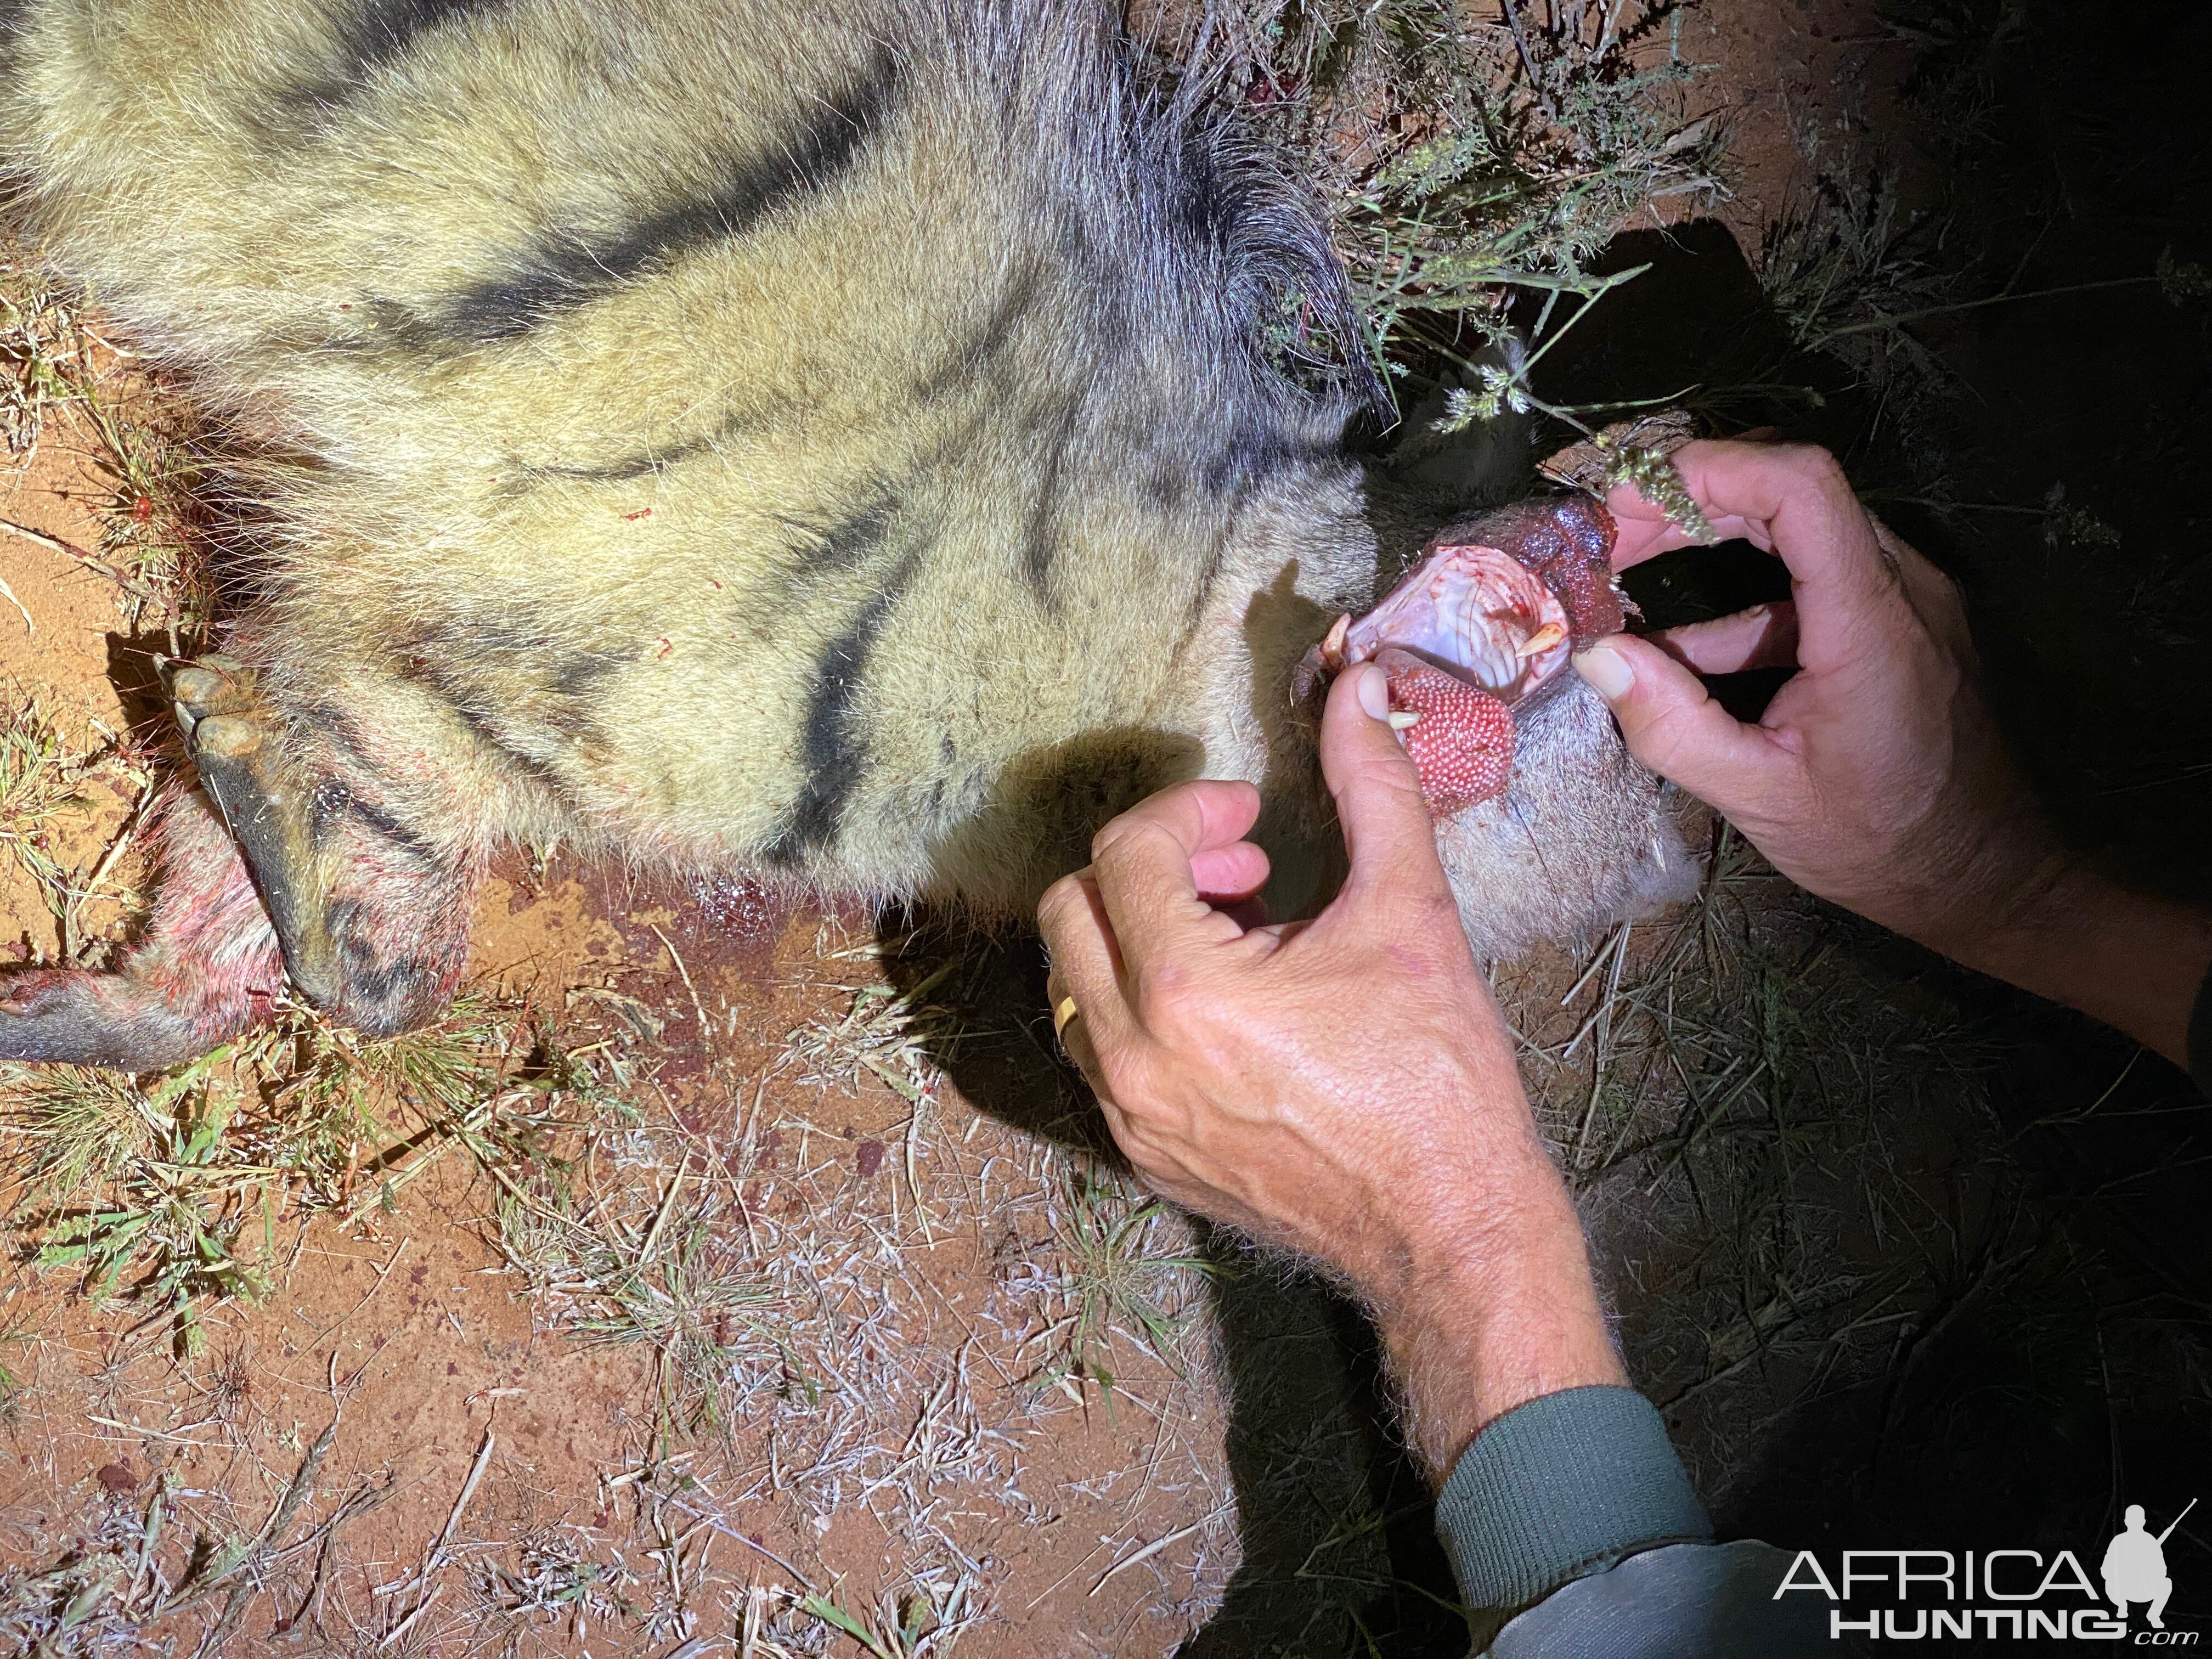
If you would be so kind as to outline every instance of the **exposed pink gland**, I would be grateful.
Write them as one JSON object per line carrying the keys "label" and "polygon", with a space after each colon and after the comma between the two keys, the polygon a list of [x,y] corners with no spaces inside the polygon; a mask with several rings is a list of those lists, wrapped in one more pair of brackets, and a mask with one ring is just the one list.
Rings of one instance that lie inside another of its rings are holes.
{"label": "exposed pink gland", "polygon": [[1523,501],[1440,531],[1404,580],[1366,617],[1339,619],[1293,675],[1293,695],[1303,699],[1328,675],[1370,659],[1386,667],[1394,710],[1415,718],[1402,731],[1432,812],[1441,817],[1502,793],[1510,782],[1515,741],[1513,708],[1563,672],[1571,652],[1624,626],[1626,601],[1614,585],[1609,562],[1617,529],[1604,506],[1583,497]]}
{"label": "exposed pink gland", "polygon": [[1416,717],[1402,733],[1405,747],[1419,778],[1424,799],[1433,816],[1447,816],[1502,794],[1511,782],[1516,737],[1511,712],[1504,702],[1407,652],[1391,647],[1376,659],[1387,673],[1392,710]]}

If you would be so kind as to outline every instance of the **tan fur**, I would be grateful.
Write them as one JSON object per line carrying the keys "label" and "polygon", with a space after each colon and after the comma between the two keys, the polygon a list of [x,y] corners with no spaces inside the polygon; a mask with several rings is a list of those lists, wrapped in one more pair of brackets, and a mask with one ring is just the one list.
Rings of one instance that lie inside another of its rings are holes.
{"label": "tan fur", "polygon": [[[1338,613],[1366,607],[1387,565],[1419,538],[1341,451],[1356,373],[1282,374],[1259,337],[1285,313],[1328,323],[1343,299],[1291,199],[1189,111],[1146,106],[1101,13],[1084,0],[1006,6],[920,0],[31,0],[18,8],[0,117],[24,222],[143,342],[193,371],[236,430],[241,483],[272,513],[250,565],[259,591],[232,635],[310,772],[343,747],[389,818],[460,866],[518,836],[895,899],[921,895],[1019,915],[1110,813],[1167,781],[1202,774],[1261,782],[1287,887],[1320,890],[1331,840],[1308,726],[1286,696],[1291,665]],[[1650,866],[1686,867],[1652,784],[1578,695],[1532,738],[1510,811],[1445,831],[1472,937],[1492,952],[1582,927],[1668,888]],[[751,217],[732,185],[785,182]]]}

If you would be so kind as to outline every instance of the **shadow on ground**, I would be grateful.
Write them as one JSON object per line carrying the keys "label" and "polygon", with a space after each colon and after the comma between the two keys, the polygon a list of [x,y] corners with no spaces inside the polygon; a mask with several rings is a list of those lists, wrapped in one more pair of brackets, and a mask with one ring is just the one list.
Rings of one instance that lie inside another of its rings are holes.
{"label": "shadow on ground", "polygon": [[[1182,1659],[1243,1659],[1376,1651],[1415,1659],[1462,1659],[1468,1641],[1449,1568],[1433,1534],[1432,1504],[1419,1471],[1392,1430],[1371,1329],[1355,1305],[1316,1279],[1253,1257],[1231,1239],[1215,1236],[1203,1248],[1215,1267],[1210,1290],[1232,1407],[1225,1455],[1237,1506],[1243,1560],[1219,1612],[1180,1652]],[[1042,949],[1035,939],[967,940],[923,927],[921,946],[885,962],[897,984],[920,984],[954,951],[967,957],[967,971],[939,981],[932,999],[944,1003],[945,984],[960,985],[957,1027],[977,1033],[938,1059],[961,1094],[980,1109],[1055,1143],[1117,1162],[1097,1107],[1078,1074],[1053,1049]]]}

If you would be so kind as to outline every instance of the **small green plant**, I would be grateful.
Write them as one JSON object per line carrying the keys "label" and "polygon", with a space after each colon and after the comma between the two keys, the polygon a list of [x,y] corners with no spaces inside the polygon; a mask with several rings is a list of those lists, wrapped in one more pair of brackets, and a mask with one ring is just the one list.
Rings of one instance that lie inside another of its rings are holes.
{"label": "small green plant", "polygon": [[185,528],[197,514],[192,489],[203,469],[171,406],[124,403],[94,383],[82,394],[82,413],[94,437],[93,459],[110,488],[100,507],[100,555],[112,568],[143,586],[175,597],[180,608],[197,623],[208,598],[193,591]]}
{"label": "small green plant", "polygon": [[270,1288],[263,1273],[241,1260],[238,1248],[244,1194],[260,1184],[260,1171],[226,1168],[219,1146],[224,1121],[220,1111],[173,1123],[161,1157],[133,1155],[106,1203],[56,1220],[32,1259],[37,1267],[82,1268],[84,1293],[95,1299],[111,1293],[129,1270],[141,1274],[129,1295],[173,1316],[179,1352],[197,1355],[204,1342],[197,1309],[204,1301],[222,1297],[258,1302]]}
{"label": "small green plant", "polygon": [[635,1217],[617,1217],[596,1202],[579,1209],[556,1180],[543,1175],[527,1186],[507,1179],[498,1207],[499,1243],[503,1252],[567,1316],[568,1328],[584,1342],[647,1350],[652,1359],[661,1434],[728,1431],[748,1390],[745,1371],[782,1352],[762,1322],[775,1297],[743,1260],[743,1230],[713,1194],[686,1201],[681,1170],[653,1210]]}
{"label": "small green plant", "polygon": [[70,873],[53,854],[53,839],[71,820],[82,818],[87,804],[82,781],[88,758],[72,749],[34,697],[0,714],[0,843],[32,882],[58,921],[69,910]]}
{"label": "small green plant", "polygon": [[204,505],[195,493],[208,471],[198,415],[177,387],[128,372],[131,353],[100,336],[88,319],[83,293],[0,242],[0,433],[18,471],[28,466],[58,414],[67,416],[56,429],[76,444],[107,489],[90,501],[100,524],[98,545],[92,550],[18,526],[8,533],[44,544],[121,587],[132,625],[169,625],[183,642],[205,637],[214,595],[196,556],[191,527],[204,518]]}
{"label": "small green plant", "polygon": [[982,1619],[988,1609],[972,1576],[963,1572],[915,1579],[902,1591],[884,1591],[873,1609],[857,1613],[846,1607],[840,1596],[811,1593],[799,1600],[797,1611],[821,1621],[854,1643],[876,1659],[942,1659],[951,1653],[960,1636]]}
{"label": "small green plant", "polygon": [[31,264],[12,261],[0,264],[0,434],[18,465],[27,465],[52,411],[76,400],[91,374],[88,342],[79,315],[82,295],[74,285],[59,283]]}
{"label": "small green plant", "polygon": [[572,1531],[550,1529],[528,1534],[515,1544],[514,1567],[489,1559],[480,1568],[479,1592],[507,1619],[520,1625],[536,1621],[569,1625],[572,1632],[587,1624],[606,1628],[617,1620],[633,1620],[641,1611],[624,1591],[635,1582],[635,1575],[618,1559],[598,1560],[582,1553],[580,1540]]}
{"label": "small green plant", "polygon": [[1908,324],[1951,309],[1963,285],[1960,272],[1940,268],[1926,257],[1942,227],[1902,214],[1895,168],[1877,163],[1844,167],[1821,175],[1802,203],[1768,226],[1762,238],[1757,270],[1762,290],[1799,349],[1837,356],[1878,392],[1915,394],[1948,383],[1940,362],[1910,331]]}
{"label": "small green plant", "polygon": [[1115,1378],[1108,1361],[1116,1332],[1139,1345],[1171,1367],[1180,1369],[1180,1346],[1190,1316],[1187,1306],[1194,1278],[1218,1275],[1221,1266],[1188,1249],[1159,1249],[1159,1234],[1174,1222],[1165,1205],[1156,1198],[1136,1203],[1121,1182],[1097,1170],[1079,1167],[1070,1176],[1055,1216],[1054,1237],[1061,1263],[1060,1294],[1068,1311],[1044,1334],[1058,1345],[1057,1355],[1041,1377],[1050,1387],[1095,1382],[1110,1412]]}
{"label": "small green plant", "polygon": [[142,1089],[124,1074],[96,1068],[56,1066],[0,1072],[9,1115],[9,1127],[30,1146],[29,1171],[34,1192],[58,1194],[74,1193],[119,1176],[134,1158],[146,1154],[173,1128],[174,1118],[161,1112]]}
{"label": "small green plant", "polygon": [[[275,1023],[166,1074],[132,1078],[97,1068],[0,1066],[0,1123],[28,1146],[30,1261],[42,1267],[77,1269],[84,1294],[144,1302],[170,1315],[180,1352],[199,1351],[199,1310],[210,1299],[264,1296],[278,1213],[327,1209],[352,1214],[390,1203],[397,1189],[453,1145],[495,1168],[531,1156],[533,1118],[526,1109],[550,1088],[514,1077],[515,1029],[482,998],[463,997],[444,1022],[394,1039],[366,1042],[303,1008],[286,1007]],[[396,1118],[416,1127],[390,1145],[387,1121]]]}
{"label": "small green plant", "polygon": [[665,1423],[723,1431],[733,1422],[743,1390],[736,1374],[747,1359],[758,1359],[767,1349],[758,1314],[772,1299],[769,1292],[739,1267],[732,1247],[703,1222],[691,1222],[663,1244],[648,1237],[626,1258],[618,1245],[599,1259],[602,1314],[580,1321],[576,1330],[586,1340],[619,1346],[641,1345],[654,1355],[657,1397]]}
{"label": "small green plant", "polygon": [[[967,1036],[956,1010],[934,1000],[963,963],[957,954],[949,956],[909,988],[874,982],[854,988],[848,1012],[834,1024],[817,1019],[787,1034],[786,1052],[801,1069],[799,1083],[851,1093],[865,1075],[876,1078],[913,1104],[920,1104],[935,1084],[939,1060]],[[898,940],[835,953],[832,960],[898,955],[909,941]]]}
{"label": "small green plant", "polygon": [[[333,1540],[344,1527],[380,1504],[391,1491],[390,1480],[361,1480],[331,1503],[325,1490],[312,1519],[300,1514],[324,1468],[338,1427],[335,1416],[303,1454],[291,1480],[272,1503],[257,1530],[218,1535],[177,1522],[193,1518],[167,1477],[159,1480],[142,1511],[112,1504],[103,1519],[47,1566],[0,1565],[0,1638],[11,1654],[70,1659],[152,1645],[143,1633],[161,1621],[198,1612],[204,1620],[196,1652],[222,1653],[250,1606],[262,1595],[280,1596],[283,1582],[278,1564],[301,1558],[319,1559],[309,1594],[320,1593]],[[178,1648],[172,1635],[162,1645]]]}

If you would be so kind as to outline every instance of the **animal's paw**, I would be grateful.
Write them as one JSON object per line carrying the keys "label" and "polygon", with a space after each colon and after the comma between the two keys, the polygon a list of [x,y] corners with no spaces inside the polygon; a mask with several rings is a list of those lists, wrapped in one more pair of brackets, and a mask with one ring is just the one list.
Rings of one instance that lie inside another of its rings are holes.
{"label": "animal's paw", "polygon": [[283,945],[284,959],[297,989],[308,1000],[327,1009],[342,995],[343,975],[331,929],[328,890],[335,872],[319,855],[311,806],[315,781],[286,754],[279,722],[258,690],[255,670],[231,658],[210,655],[168,665],[168,684],[176,714],[207,798],[245,855],[252,879]]}
{"label": "animal's paw", "polygon": [[356,770],[341,771],[330,750],[283,715],[258,689],[255,670],[232,659],[211,655],[170,665],[169,688],[203,790],[251,872],[251,886],[276,935],[294,991],[301,1000],[362,1030],[383,1035],[422,1023],[450,999],[465,954],[469,871],[405,830],[378,806],[378,778]]}
{"label": "animal's paw", "polygon": [[176,718],[185,736],[187,750],[198,765],[219,808],[235,832],[246,835],[237,815],[242,806],[259,815],[277,787],[276,731],[257,692],[255,671],[230,658],[214,654],[169,665],[168,684]]}
{"label": "animal's paw", "polygon": [[197,659],[175,660],[167,664],[168,687],[176,719],[188,738],[196,738],[200,723],[210,719],[251,716],[258,708],[255,671],[231,658],[212,654]]}

